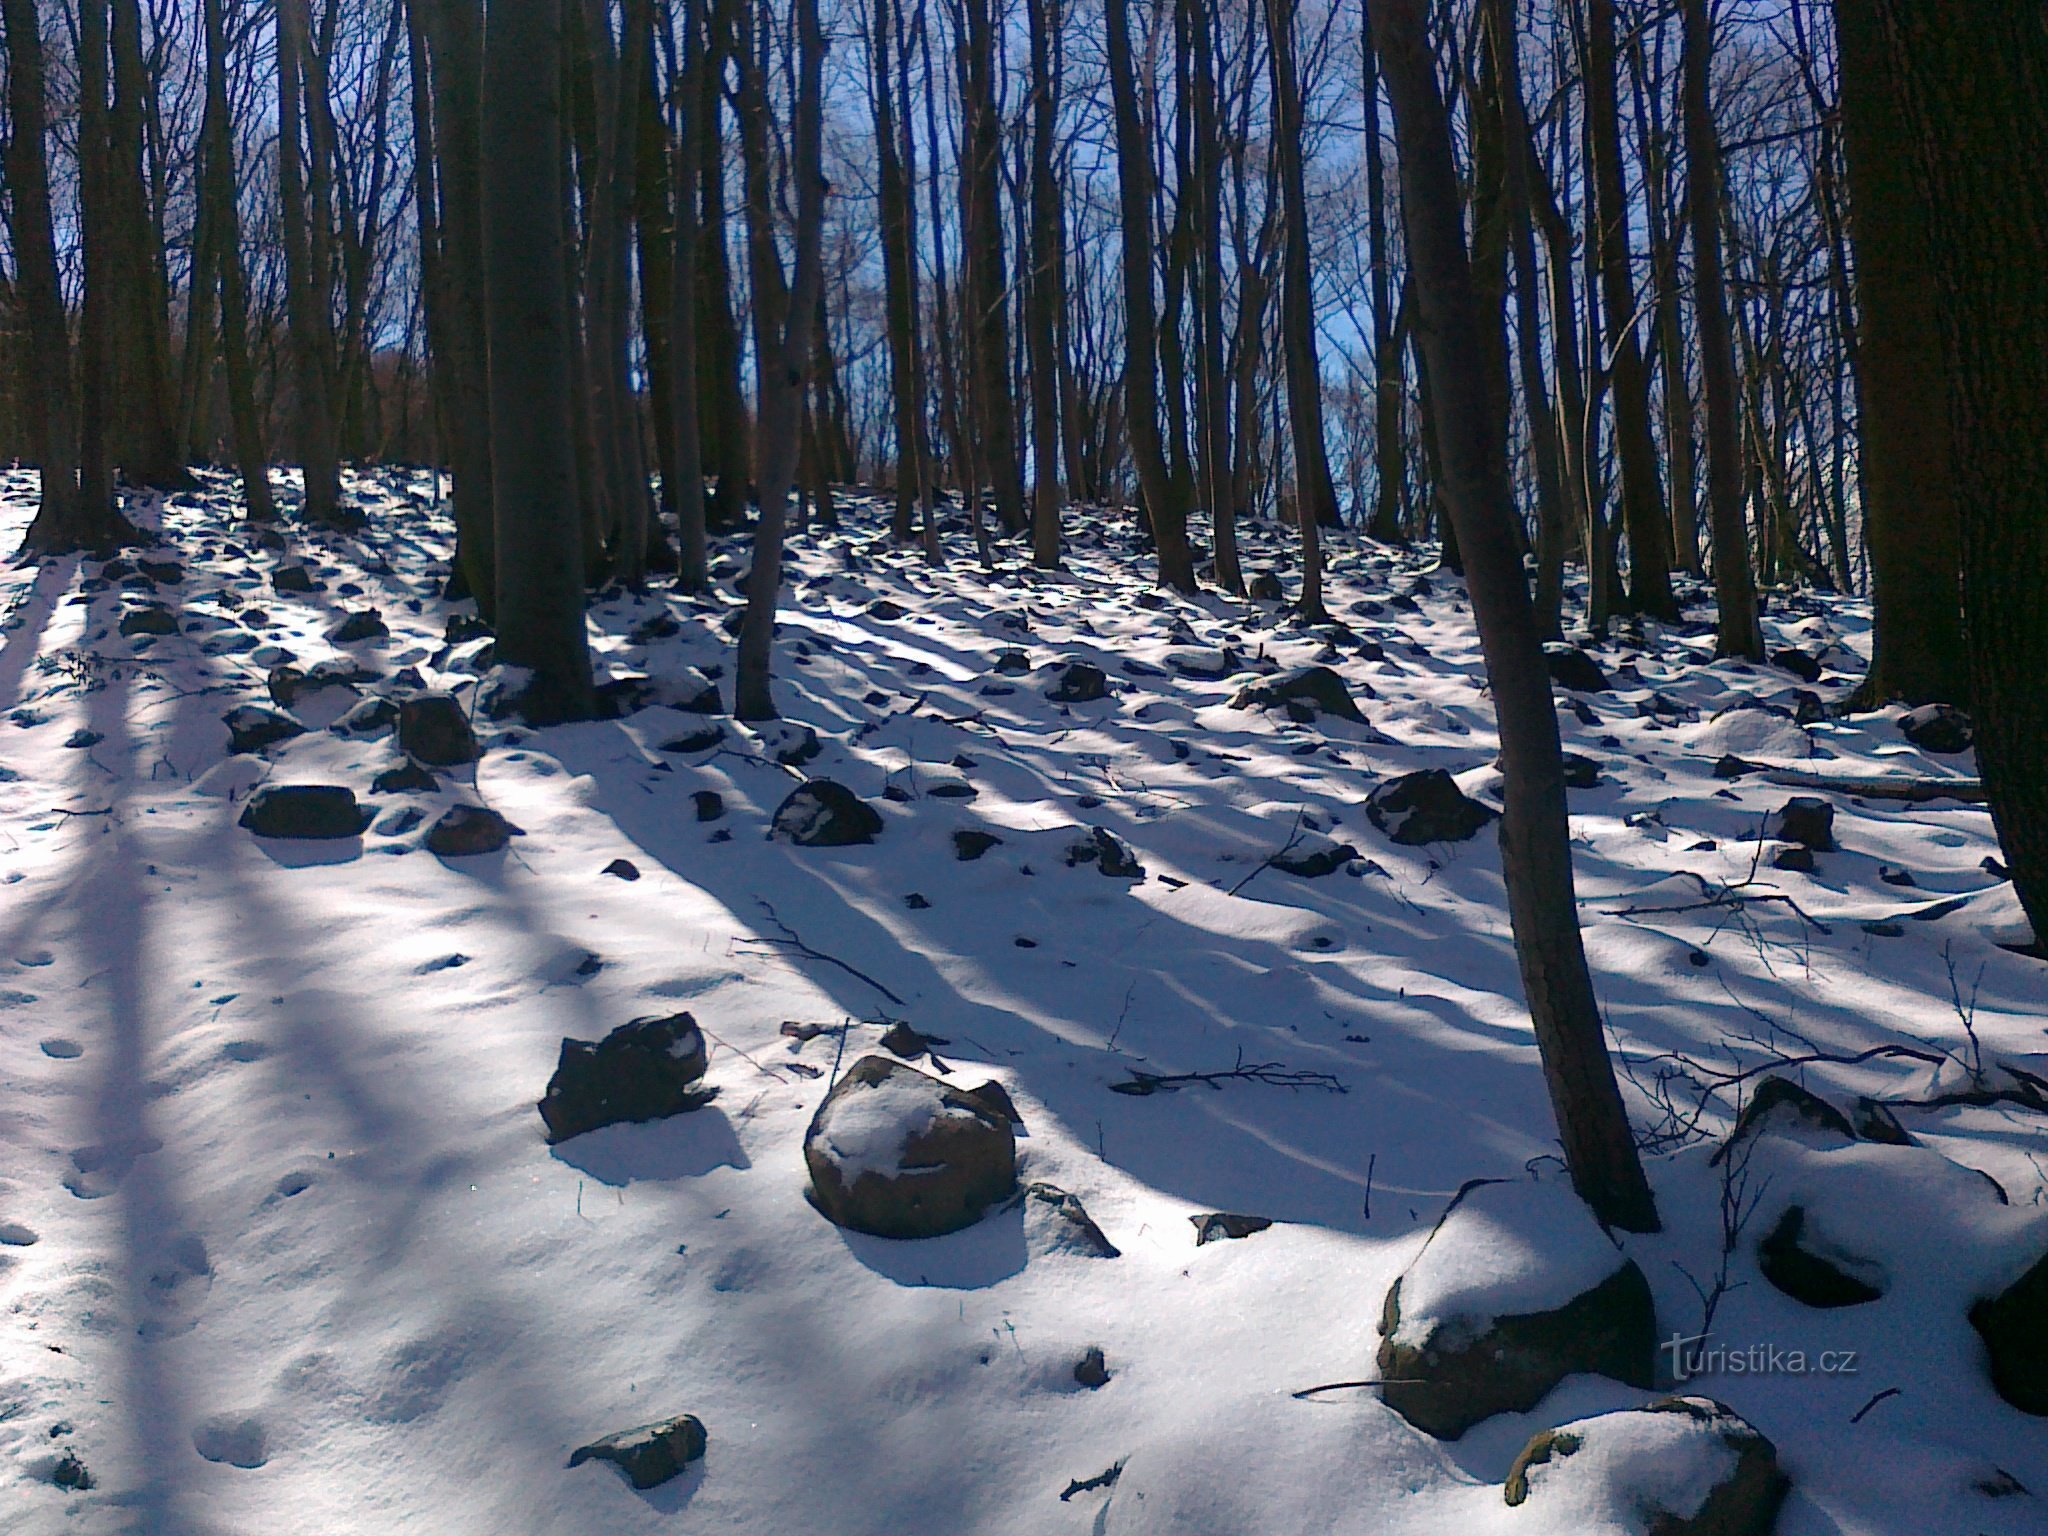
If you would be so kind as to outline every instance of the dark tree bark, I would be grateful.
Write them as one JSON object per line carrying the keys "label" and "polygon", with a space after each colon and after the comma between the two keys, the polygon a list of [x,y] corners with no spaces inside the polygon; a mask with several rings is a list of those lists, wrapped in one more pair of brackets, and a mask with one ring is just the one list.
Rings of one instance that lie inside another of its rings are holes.
{"label": "dark tree bark", "polygon": [[1407,394],[1401,359],[1405,350],[1396,333],[1386,200],[1386,174],[1380,119],[1379,69],[1370,27],[1369,0],[1361,0],[1367,18],[1362,40],[1366,118],[1365,141],[1375,392],[1375,503],[1367,529],[1373,538],[1386,542],[1406,542],[1402,524],[1403,493],[1406,479],[1406,439],[1401,426]]}
{"label": "dark tree bark", "polygon": [[1064,20],[1057,0],[1028,0],[1030,40],[1032,119],[1029,182],[1031,260],[1026,283],[1026,324],[1033,463],[1033,564],[1042,569],[1058,569],[1061,549],[1060,412],[1056,340],[1057,288],[1064,276],[1058,258],[1058,190],[1053,171],[1059,80],[1053,66],[1052,40]]}
{"label": "dark tree bark", "polygon": [[1844,0],[1834,7],[1840,65],[1843,138],[1849,173],[1849,231],[1854,250],[1858,309],[1856,385],[1861,407],[1860,486],[1873,604],[1873,657],[1859,700],[1870,708],[1898,698],[1910,703],[1967,703],[1969,666],[1963,635],[1960,560],[1961,531],[1943,372],[1930,364],[1941,349],[1936,297],[1929,275],[1936,235],[1907,157],[1899,152],[1906,132],[1898,87],[1889,70],[1882,24],[1870,0]]}
{"label": "dark tree bark", "polygon": [[733,35],[737,11],[749,0],[709,0],[702,106],[705,115],[696,140],[700,154],[697,280],[700,411],[707,471],[715,477],[715,490],[707,506],[707,522],[714,529],[735,529],[743,523],[751,473],[752,437],[741,381],[741,347],[734,307],[727,235],[727,182],[723,109],[726,75],[734,57]]}
{"label": "dark tree bark", "polygon": [[677,126],[673,153],[674,250],[671,269],[670,334],[672,436],[675,478],[667,493],[679,523],[678,585],[687,592],[702,591],[708,584],[707,517],[701,413],[698,266],[701,245],[698,223],[699,175],[703,161],[697,142],[709,119],[715,123],[715,105],[707,105],[705,11],[703,0],[682,0],[681,25],[683,50],[676,107]]}
{"label": "dark tree bark", "polygon": [[1373,0],[1372,26],[1395,115],[1409,256],[1422,338],[1437,399],[1445,502],[1466,550],[1468,587],[1495,698],[1505,777],[1501,848],[1517,952],[1565,1155],[1576,1189],[1603,1221],[1633,1231],[1656,1231],[1659,1222],[1612,1069],[1578,926],[1559,740],[1549,678],[1513,535],[1514,513],[1507,477],[1489,451],[1485,433],[1486,390],[1477,311],[1461,219],[1448,116],[1436,86],[1435,55],[1426,35],[1427,0]]}
{"label": "dark tree bark", "polygon": [[1304,531],[1304,609],[1321,618],[1319,591],[1311,609],[1306,590],[1311,579],[1319,580],[1319,551],[1312,528],[1341,524],[1324,438],[1322,387],[1316,342],[1307,203],[1303,167],[1303,111],[1293,35],[1296,0],[1265,0],[1276,119],[1275,152],[1278,159],[1284,214],[1281,316],[1297,494]]}
{"label": "dark tree bark", "polygon": [[29,330],[21,397],[29,412],[30,441],[40,466],[40,502],[18,553],[24,559],[82,549],[105,553],[139,538],[136,530],[114,509],[110,498],[90,501],[81,495],[78,477],[79,431],[72,381],[71,348],[59,278],[49,192],[44,67],[36,0],[3,0],[0,15],[8,56],[8,101],[10,125],[6,162],[18,296]]}
{"label": "dark tree bark", "polygon": [[[294,398],[294,434],[304,473],[303,516],[311,522],[334,525],[348,522],[340,503],[337,454],[330,391],[334,340],[320,230],[328,220],[326,199],[309,197],[303,142],[305,118],[305,66],[311,52],[306,0],[278,0],[278,162]],[[323,156],[317,149],[313,157],[316,179],[324,183]]]}
{"label": "dark tree bark", "polygon": [[492,455],[497,521],[497,644],[500,661],[533,670],[519,707],[534,724],[588,717],[592,706],[591,669],[585,632],[582,539],[572,511],[576,503],[570,386],[572,338],[564,283],[562,45],[562,0],[492,0],[484,46],[482,191]]}
{"label": "dark tree bark", "polygon": [[1214,0],[1180,0],[1187,9],[1195,70],[1192,92],[1195,173],[1193,194],[1197,199],[1195,272],[1198,367],[1197,394],[1199,494],[1211,518],[1216,580],[1226,591],[1242,596],[1244,583],[1236,536],[1236,499],[1231,473],[1229,398],[1223,306],[1225,279],[1222,255],[1222,143],[1217,95],[1217,20]]}
{"label": "dark tree bark", "polygon": [[964,67],[962,73],[964,124],[962,188],[966,293],[963,323],[971,332],[972,385],[982,462],[1001,526],[1013,535],[1027,526],[1009,380],[1008,296],[1000,204],[1002,132],[995,101],[993,75],[998,47],[987,0],[965,0]]}
{"label": "dark tree bark", "polygon": [[1188,540],[1185,502],[1177,496],[1168,467],[1159,421],[1152,209],[1155,189],[1151,142],[1140,117],[1130,46],[1127,0],[1106,0],[1107,54],[1113,95],[1122,233],[1122,285],[1125,314],[1124,386],[1127,434],[1158,553],[1161,580],[1179,590],[1192,593],[1197,587]]}
{"label": "dark tree bark", "polygon": [[1586,45],[1584,55],[1592,175],[1601,285],[1608,329],[1617,454],[1621,471],[1622,518],[1630,544],[1628,603],[1634,612],[1673,621],[1679,616],[1669,577],[1669,531],[1649,412],[1647,372],[1640,343],[1636,295],[1630,264],[1629,218],[1618,117],[1615,34],[1615,0],[1584,0]]}
{"label": "dark tree bark", "polygon": [[775,237],[768,146],[770,110],[764,69],[754,48],[742,46],[739,112],[744,163],[758,381],[756,469],[759,509],[737,655],[734,714],[742,720],[771,720],[779,717],[772,696],[772,648],[787,500],[796,469],[804,393],[822,281],[822,231],[826,190],[822,162],[823,39],[816,0],[795,0],[797,50],[794,116],[789,174],[796,192],[793,271],[786,275]]}
{"label": "dark tree bark", "polygon": [[2048,952],[2048,687],[2048,432],[2048,287],[2040,263],[2048,228],[2048,36],[2038,4],[2014,0],[1963,7],[1922,0],[1868,0],[1883,30],[1885,68],[1903,106],[1893,150],[1908,157],[1935,230],[1930,266],[1947,404],[1950,464],[1961,514],[1963,604],[1979,767],[2010,872],[2038,945]]}
{"label": "dark tree bark", "polygon": [[1713,41],[1707,0],[1685,0],[1683,100],[1689,183],[1688,212],[1694,249],[1695,311],[1700,338],[1707,413],[1708,498],[1718,612],[1717,655],[1762,659],[1763,645],[1743,505],[1739,396],[1724,284],[1720,230],[1721,178],[1719,142],[1710,99],[1710,69]]}
{"label": "dark tree bark", "polygon": [[[896,487],[890,532],[897,541],[907,543],[916,537],[916,511],[928,477],[923,408],[923,385],[918,370],[919,321],[916,312],[916,256],[911,236],[913,202],[902,147],[902,129],[898,128],[895,78],[897,68],[891,0],[875,0],[868,19],[872,111],[877,157],[878,230],[884,267],[884,298],[896,449]],[[910,108],[907,100],[900,104],[906,118]]]}

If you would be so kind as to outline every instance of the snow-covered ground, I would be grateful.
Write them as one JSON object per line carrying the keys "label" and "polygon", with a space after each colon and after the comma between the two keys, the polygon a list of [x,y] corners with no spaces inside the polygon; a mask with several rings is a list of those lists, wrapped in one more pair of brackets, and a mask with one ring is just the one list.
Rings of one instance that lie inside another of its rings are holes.
{"label": "snow-covered ground", "polygon": [[[1361,1390],[1291,1393],[1371,1376],[1381,1301],[1459,1185],[1553,1157],[1555,1136],[1516,974],[1494,839],[1403,848],[1369,825],[1362,801],[1388,775],[1437,766],[1494,799],[1496,743],[1475,634],[1455,579],[1344,534],[1329,540],[1335,646],[1268,604],[1164,595],[1123,533],[1081,528],[1065,575],[977,567],[962,535],[944,571],[887,547],[879,510],[855,500],[844,533],[796,538],[776,655],[780,707],[824,740],[802,773],[845,783],[884,818],[873,846],[812,850],[765,834],[796,776],[729,719],[717,749],[663,753],[705,720],[660,706],[602,723],[492,733],[487,755],[430,793],[372,795],[395,745],[323,730],[353,699],[339,688],[300,697],[303,737],[230,761],[223,713],[268,698],[270,668],[347,658],[367,693],[474,684],[474,649],[444,644],[447,527],[423,473],[358,480],[371,525],[359,542],[288,526],[279,551],[232,522],[232,481],[140,511],[183,578],[163,585],[69,558],[0,575],[0,1521],[7,1533],[829,1533],[833,1536],[1582,1532],[1587,1518],[1505,1507],[1498,1486],[1528,1434],[1652,1396],[1593,1377],[1441,1445]],[[1774,869],[1758,834],[1795,788],[1711,773],[1721,755],[1841,777],[1967,775],[1903,740],[1893,711],[1799,725],[1787,672],[1713,661],[1709,627],[1595,647],[1615,691],[1559,698],[1566,745],[1600,769],[1571,799],[1586,939],[1637,1125],[1653,1133],[1698,1100],[1669,1074],[1671,1052],[1720,1068],[1903,1043],[1930,1055],[1805,1071],[1831,1099],[1920,1097],[2044,1052],[2044,967],[1998,946],[2028,937],[1982,808],[1834,796],[1836,841],[1810,874]],[[1853,1372],[1708,1376],[1685,1388],[1725,1400],[1773,1440],[1794,1483],[1783,1534],[2048,1531],[2035,1496],[1992,1497],[1993,1467],[2048,1495],[2048,1429],[1993,1394],[1965,1310],[2048,1248],[2041,1116],[1999,1106],[1900,1111],[1922,1147],[1759,1145],[1714,1344],[1858,1352]],[[1022,1114],[1021,1174],[1077,1194],[1122,1257],[1050,1251],[1013,1209],[947,1238],[902,1243],[841,1232],[806,1203],[802,1133],[833,1078],[901,1018],[929,1037],[952,1082],[1002,1082]],[[710,1039],[710,1108],[547,1146],[536,1107],[562,1041],[686,1007]],[[1624,1243],[1652,1283],[1661,1334],[1694,1334],[1723,1255],[1722,1172],[1707,1160],[1738,1105],[1730,1092],[1650,1161],[1667,1230]],[[724,671],[743,541],[722,547],[716,597],[605,595],[589,615],[601,672]],[[1758,1276],[1754,1243],[1792,1200],[1887,1277],[1881,1301],[1816,1312]],[[359,842],[266,842],[235,823],[261,779],[349,784],[379,818]],[[650,1493],[568,1453],[600,1435],[686,1411],[708,1426],[709,1455]],[[1819,659],[1828,700],[1862,673],[1868,609],[1852,601],[1774,600],[1769,638]],[[1369,725],[1229,707],[1247,674],[1323,659],[1351,684]],[[455,799],[486,802],[524,830],[505,853],[442,860],[420,843]],[[998,673],[1002,650],[1102,666],[1111,696],[1063,706],[1044,697],[1049,672]],[[1063,857],[1079,827],[1111,831],[1146,867],[1136,884]],[[1119,1094],[1134,1078],[1245,1066],[1310,1076]],[[1316,879],[1265,864],[1329,837],[1359,857]],[[29,520],[30,476],[0,477],[0,548]],[[1271,1228],[1197,1246],[1193,1215],[1267,1216]],[[119,617],[150,601],[177,611],[175,633],[123,637]],[[1286,569],[1281,529],[1246,530],[1252,566]],[[327,632],[374,606],[389,636],[337,645]],[[271,571],[304,560],[317,590],[273,592]],[[1072,1369],[1093,1344],[1111,1379],[1088,1391]],[[972,862],[955,856],[961,828],[1002,839]],[[1230,646],[1210,680],[1172,666]]]}

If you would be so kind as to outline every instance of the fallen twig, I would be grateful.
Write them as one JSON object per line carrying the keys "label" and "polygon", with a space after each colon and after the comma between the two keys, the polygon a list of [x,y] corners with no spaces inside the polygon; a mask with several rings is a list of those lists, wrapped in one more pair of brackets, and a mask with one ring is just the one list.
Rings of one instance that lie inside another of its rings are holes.
{"label": "fallen twig", "polygon": [[1062,1502],[1070,1501],[1076,1494],[1114,1486],[1121,1474],[1125,1462],[1121,1460],[1101,1473],[1086,1479],[1073,1479],[1059,1497]]}
{"label": "fallen twig", "polygon": [[795,931],[779,917],[773,904],[764,898],[757,898],[759,904],[767,913],[771,922],[778,928],[784,937],[778,940],[764,940],[760,942],[785,944],[808,958],[831,964],[870,986],[901,1008],[908,1006],[904,999],[883,984],[844,960],[806,944]]}
{"label": "fallen twig", "polygon": [[1226,1071],[1154,1074],[1133,1067],[1131,1081],[1109,1084],[1111,1091],[1132,1096],[1147,1096],[1157,1093],[1175,1091],[1182,1086],[1198,1083],[1220,1090],[1222,1082],[1236,1080],[1292,1088],[1316,1088],[1344,1094],[1349,1090],[1333,1075],[1325,1072],[1290,1069],[1279,1063],[1244,1063],[1241,1050],[1237,1065]]}

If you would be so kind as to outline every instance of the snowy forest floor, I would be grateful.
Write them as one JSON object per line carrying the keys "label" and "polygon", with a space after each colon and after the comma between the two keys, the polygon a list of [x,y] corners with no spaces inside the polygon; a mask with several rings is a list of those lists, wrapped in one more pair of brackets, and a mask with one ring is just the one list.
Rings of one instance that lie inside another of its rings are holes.
{"label": "snowy forest floor", "polygon": [[[663,753],[705,720],[660,706],[596,724],[489,731],[487,755],[427,794],[371,795],[396,746],[323,730],[354,697],[335,687],[299,699],[304,736],[231,759],[222,714],[268,698],[269,669],[346,659],[367,693],[475,685],[476,648],[444,643],[449,530],[422,471],[354,478],[370,526],[358,539],[282,524],[282,550],[236,523],[232,480],[137,508],[175,582],[65,558],[0,574],[0,1518],[9,1533],[859,1533],[1117,1536],[1562,1531],[1497,1488],[1531,1431],[1651,1395],[1578,1376],[1538,1407],[1440,1445],[1363,1391],[1289,1394],[1371,1374],[1381,1300],[1460,1184],[1554,1156],[1554,1132],[1513,958],[1495,840],[1399,847],[1366,821],[1362,800],[1386,776],[1436,766],[1497,805],[1496,738],[1475,634],[1456,579],[1347,533],[1327,539],[1333,636],[1264,603],[1164,594],[1125,528],[1076,516],[1068,571],[981,570],[958,531],[943,571],[888,546],[881,506],[849,497],[844,531],[795,538],[777,645],[778,702],[824,742],[802,772],[846,783],[885,819],[873,846],[810,850],[764,835],[794,776],[729,719],[716,749]],[[1909,745],[1890,711],[1799,723],[1792,675],[1713,659],[1709,622],[1593,646],[1614,689],[1558,698],[1567,748],[1598,763],[1598,784],[1570,792],[1585,941],[1640,1128],[1666,1231],[1624,1240],[1654,1288],[1661,1334],[1694,1333],[1723,1252],[1722,1173],[1707,1163],[1739,1092],[1699,1103],[1673,1058],[1733,1071],[1785,1054],[1921,1051],[1800,1074],[1830,1098],[1925,1098],[2046,1052],[2043,964],[2001,948],[2028,938],[1982,807],[1833,796],[1837,849],[1800,874],[1758,859],[1767,816],[1800,789],[1712,775],[1720,756],[1834,776],[1964,777],[1971,762]],[[2048,1427],[1995,1397],[1965,1311],[2048,1238],[2041,1116],[1999,1105],[1900,1111],[1920,1145],[1758,1171],[1714,1342],[1859,1351],[1853,1374],[1721,1375],[1696,1382],[1770,1435],[1795,1486],[1780,1533],[2048,1531],[2036,1497],[1991,1497],[1994,1465],[2048,1495]],[[1078,1194],[1122,1257],[1040,1251],[1013,1210],[945,1239],[897,1243],[838,1231],[805,1202],[802,1133],[830,1081],[899,1018],[927,1035],[954,1081],[1000,1080],[1022,1113],[1021,1173]],[[563,1040],[687,1007],[709,1034],[714,1105],[548,1147],[535,1108]],[[714,595],[603,593],[589,611],[599,673],[728,673],[743,538],[719,543]],[[1881,1254],[1888,1294],[1869,1306],[1815,1312],[1759,1278],[1753,1239],[1796,1196]],[[236,826],[240,799],[261,779],[347,783],[380,817],[359,841],[271,843]],[[1839,700],[1864,670],[1868,608],[1847,599],[1773,595],[1768,638],[1819,661],[1818,696]],[[567,1454],[598,1435],[688,1410],[709,1427],[709,1456],[651,1493]],[[1353,687],[1370,725],[1228,707],[1259,662],[1329,662]],[[504,854],[439,859],[420,840],[455,800],[486,802],[524,830]],[[1063,706],[994,662],[1005,649],[1105,668],[1111,696]],[[1109,829],[1146,867],[1136,884],[1062,859],[1080,826]],[[1118,1093],[1137,1074],[1216,1073],[1261,1063],[1315,1078]],[[0,475],[0,547],[13,547],[32,510],[32,477]],[[1358,857],[1315,879],[1266,863],[1329,838]],[[1270,1229],[1198,1246],[1190,1215],[1267,1216]],[[1252,526],[1249,565],[1292,575],[1285,530]],[[117,621],[145,602],[176,611],[170,634],[124,637]],[[340,645],[325,636],[366,607],[389,635]],[[1072,1367],[1095,1344],[1111,1380],[1086,1391]],[[273,591],[272,570],[304,561],[315,590]],[[958,828],[1002,839],[971,863],[955,856]],[[724,817],[700,823],[692,795],[719,793]],[[1230,646],[1210,679],[1175,669]]]}

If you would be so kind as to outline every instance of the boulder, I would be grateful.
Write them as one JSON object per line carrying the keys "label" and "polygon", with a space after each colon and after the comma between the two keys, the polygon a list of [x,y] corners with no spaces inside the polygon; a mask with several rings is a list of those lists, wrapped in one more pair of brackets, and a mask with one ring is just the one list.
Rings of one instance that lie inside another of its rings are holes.
{"label": "boulder", "polygon": [[222,718],[230,734],[229,751],[234,753],[259,752],[270,746],[306,733],[305,727],[289,716],[254,705],[242,705],[228,712]]}
{"label": "boulder", "polygon": [[349,612],[343,619],[328,630],[326,638],[333,644],[350,644],[388,636],[389,631],[380,614],[374,608]]}
{"label": "boulder", "polygon": [[1266,571],[1253,576],[1247,588],[1247,595],[1251,600],[1276,602],[1284,600],[1285,594],[1281,579],[1277,573]]}
{"label": "boulder", "polygon": [[563,1038],[557,1067],[538,1106],[551,1145],[613,1123],[656,1120],[701,1107],[711,1096],[696,1086],[707,1070],[708,1052],[704,1036],[689,1012],[638,1018],[616,1028],[599,1042]]}
{"label": "boulder", "polygon": [[308,568],[303,565],[285,565],[277,568],[271,574],[270,580],[274,591],[281,593],[310,593],[316,590],[316,585]]}
{"label": "boulder", "polygon": [[379,794],[415,792],[430,792],[438,788],[438,782],[431,770],[411,760],[405,762],[379,772],[372,780],[370,792]]}
{"label": "boulder", "polygon": [[958,861],[972,861],[978,859],[991,848],[1002,844],[1003,839],[995,834],[976,829],[958,829],[952,835],[955,857]]}
{"label": "boulder", "polygon": [[1273,855],[1267,862],[1275,869],[1304,878],[1320,878],[1343,868],[1359,856],[1358,850],[1350,843],[1339,843],[1318,835],[1303,840],[1292,848]]}
{"label": "boulder", "polygon": [[1834,807],[1827,801],[1813,796],[1796,796],[1789,799],[1772,817],[1772,834],[1783,841],[1800,845],[1814,852],[1834,851],[1837,846],[1833,835]]}
{"label": "boulder", "polygon": [[694,791],[691,797],[696,820],[700,823],[715,821],[725,816],[726,809],[722,794],[713,790]]}
{"label": "boulder", "polygon": [[1771,659],[1774,665],[1807,683],[1819,682],[1822,672],[1821,662],[1815,657],[1804,651],[1793,648],[1784,648],[1773,653]]}
{"label": "boulder", "polygon": [[1102,827],[1090,827],[1066,849],[1063,862],[1070,868],[1091,863],[1103,876],[1141,881],[1146,878],[1145,869],[1126,844]]}
{"label": "boulder", "polygon": [[1600,784],[1600,762],[1578,753],[1567,751],[1562,754],[1565,784],[1568,789],[1592,789]]}
{"label": "boulder", "polygon": [[1973,723],[1969,714],[1951,705],[1935,702],[1907,711],[1898,721],[1899,728],[1908,740],[1925,751],[1938,754],[1954,754],[1970,750],[1974,743]]}
{"label": "boulder", "polygon": [[1177,674],[1202,680],[1215,681],[1225,678],[1237,669],[1237,656],[1228,646],[1219,650],[1183,647],[1169,651],[1164,658],[1168,667]]}
{"label": "boulder", "polygon": [[1790,1485],[1767,1438],[1726,1406],[1704,1397],[1682,1397],[1570,1423],[1535,1435],[1513,1462],[1503,1489],[1504,1503],[1542,1515],[1545,1529],[1611,1533],[1615,1536],[1769,1536]]}
{"label": "boulder", "polygon": [[1456,1197],[1414,1261],[1384,1298],[1377,1363],[1382,1399],[1421,1430],[1444,1439],[1456,1439],[1475,1424],[1500,1412],[1527,1412],[1566,1377],[1584,1371],[1648,1389],[1654,1381],[1656,1339],[1653,1301],[1647,1281],[1566,1185],[1516,1181],[1468,1186]]}
{"label": "boulder", "polygon": [[1418,846],[1434,842],[1457,842],[1472,837],[1496,817],[1495,811],[1466,795],[1446,771],[1431,768],[1385,781],[1373,790],[1365,805],[1371,823],[1399,845]]}
{"label": "boulder", "polygon": [[704,1425],[693,1415],[685,1414],[676,1418],[616,1433],[574,1450],[568,1464],[572,1469],[594,1459],[614,1463],[634,1488],[644,1490],[658,1486],[676,1476],[685,1465],[704,1456],[709,1441]]}
{"label": "boulder", "polygon": [[418,694],[403,701],[398,710],[398,741],[400,748],[419,763],[434,767],[454,766],[475,761],[481,750],[462,704],[453,694],[438,691]]}
{"label": "boulder", "polygon": [[1882,1268],[1874,1262],[1849,1253],[1825,1238],[1802,1205],[1792,1204],[1757,1244],[1759,1269],[1774,1288],[1811,1307],[1827,1309],[1859,1305],[1879,1299],[1884,1294],[1885,1278]]}
{"label": "boulder", "polygon": [[1314,712],[1331,714],[1361,724],[1364,718],[1343,679],[1327,666],[1308,666],[1249,684],[1230,699],[1230,707],[1241,709],[1267,709],[1299,703],[1309,706]]}
{"label": "boulder", "polygon": [[991,1207],[1012,1197],[1016,1187],[1014,1136],[1008,1123],[979,1099],[888,1057],[868,1054],[854,1065],[820,1104],[806,1134],[804,1148],[813,1205],[837,1225],[884,1238],[936,1237],[972,1225]]}
{"label": "boulder", "polygon": [[1032,1182],[1023,1190],[1024,1222],[1027,1242],[1035,1252],[1060,1253],[1089,1258],[1120,1258],[1120,1250],[1110,1242],[1076,1196],[1047,1182]]}
{"label": "boulder", "polygon": [[776,810],[771,822],[772,833],[802,847],[834,847],[872,843],[883,827],[881,816],[853,792],[832,780],[814,779],[792,791]]}
{"label": "boulder", "polygon": [[1260,1216],[1226,1212],[1207,1212],[1190,1215],[1189,1219],[1195,1230],[1195,1246],[1203,1246],[1212,1242],[1243,1239],[1269,1229],[1273,1224],[1272,1219]]}
{"label": "boulder", "polygon": [[1032,670],[1028,655],[1024,651],[1014,648],[1006,648],[997,654],[994,660],[992,669],[997,675],[1008,676],[1020,676]]}
{"label": "boulder", "polygon": [[501,851],[521,830],[496,811],[482,805],[458,804],[446,810],[429,831],[425,844],[429,851],[443,857],[472,856]]}
{"label": "boulder", "polygon": [[1611,686],[1609,680],[1596,661],[1584,650],[1559,642],[1551,642],[1544,645],[1545,658],[1550,677],[1559,686],[1574,692],[1606,692]]}
{"label": "boulder", "polygon": [[1710,1161],[1718,1165],[1748,1137],[1763,1132],[1792,1135],[1795,1139],[1827,1145],[1856,1140],[1850,1121],[1828,1101],[1786,1077],[1768,1076],[1761,1080],[1745,1103],[1729,1135]]}
{"label": "boulder", "polygon": [[2048,1256],[2043,1256],[2005,1289],[1972,1305],[1968,1320],[1984,1342],[1992,1383],[2002,1398],[2025,1413],[2048,1416]]}
{"label": "boulder", "polygon": [[118,625],[118,632],[124,636],[164,636],[178,633],[179,625],[174,610],[159,604],[152,604],[132,609],[123,614]]}
{"label": "boulder", "polygon": [[284,839],[325,839],[358,837],[372,817],[358,806],[353,790],[345,786],[313,784],[268,785],[257,789],[244,807],[238,824],[259,836]]}
{"label": "boulder", "polygon": [[358,701],[333,722],[329,729],[336,734],[358,738],[376,736],[393,728],[399,717],[399,708],[389,698],[373,696]]}
{"label": "boulder", "polygon": [[1097,701],[1108,695],[1108,678],[1101,668],[1086,662],[1070,661],[1059,664],[1052,681],[1046,689],[1046,697],[1052,701],[1065,703]]}

